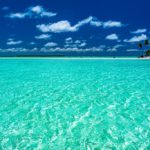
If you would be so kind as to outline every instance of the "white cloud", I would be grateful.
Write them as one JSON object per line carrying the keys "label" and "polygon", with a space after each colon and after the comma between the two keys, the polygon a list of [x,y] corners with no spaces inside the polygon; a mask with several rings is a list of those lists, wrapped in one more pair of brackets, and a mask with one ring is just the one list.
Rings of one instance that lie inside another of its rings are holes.
{"label": "white cloud", "polygon": [[108,40],[118,40],[119,38],[117,34],[109,34],[111,35],[107,35],[106,38]]}
{"label": "white cloud", "polygon": [[73,39],[70,37],[69,37],[65,39],[65,43],[68,44],[69,44],[73,43]]}
{"label": "white cloud", "polygon": [[26,17],[32,18],[33,16],[33,18],[42,17],[52,17],[58,15],[55,13],[46,11],[42,6],[35,6],[33,7],[29,7],[28,10],[27,8],[25,12],[21,13],[20,12],[14,13],[9,14],[7,17],[14,19],[15,18],[22,19]]}
{"label": "white cloud", "polygon": [[122,27],[123,25],[121,22],[117,21],[108,21],[103,23],[103,27],[105,28],[118,27]]}
{"label": "white cloud", "polygon": [[146,29],[138,29],[135,31],[130,32],[134,34],[144,33],[148,30]]}
{"label": "white cloud", "polygon": [[70,37],[69,37],[65,39],[65,43],[64,47],[75,48],[79,47],[83,47],[87,45],[86,41],[84,40],[78,40],[72,41],[74,40]]}
{"label": "white cloud", "polygon": [[116,48],[124,47],[124,45],[118,44],[113,47]]}
{"label": "white cloud", "polygon": [[68,41],[73,40],[71,39],[73,38],[69,37],[64,40]]}
{"label": "white cloud", "polygon": [[90,25],[98,27],[102,25],[102,23],[95,18],[96,17],[90,16],[89,17],[83,20],[78,22],[77,24],[73,26],[74,30],[78,30],[80,27],[86,24],[90,24]]}
{"label": "white cloud", "polygon": [[18,45],[22,43],[24,41],[18,40],[20,41],[15,41],[12,39],[8,39],[7,43],[5,44],[8,45]]}
{"label": "white cloud", "polygon": [[52,36],[48,34],[42,34],[38,36],[35,36],[36,39],[48,39]]}
{"label": "white cloud", "polygon": [[29,8],[29,12],[30,12],[40,15],[42,17],[51,17],[56,16],[56,13],[49,12],[45,10],[42,6],[33,6],[35,7],[31,7]]}
{"label": "white cloud", "polygon": [[129,39],[125,39],[124,42],[132,42],[130,43],[134,42],[138,42],[144,40],[148,39],[146,38],[148,37],[144,34],[140,34],[142,35],[132,37],[132,38],[128,40]]}
{"label": "white cloud", "polygon": [[73,43],[78,44],[82,43],[81,42],[80,40],[77,40]]}
{"label": "white cloud", "polygon": [[86,42],[84,42],[80,44],[79,47],[83,47],[87,45]]}
{"label": "white cloud", "polygon": [[7,52],[32,52],[37,51],[37,48],[29,49],[28,49],[21,47],[16,48],[15,46],[15,48],[1,49],[0,48],[0,52],[6,53]]}
{"label": "white cloud", "polygon": [[128,49],[125,51],[130,52],[136,52],[140,50],[136,49]]}
{"label": "white cloud", "polygon": [[102,26],[102,22],[98,21],[94,20],[96,21],[92,20],[90,23],[90,25],[98,27]]}
{"label": "white cloud", "polygon": [[39,51],[44,52],[101,52],[105,49],[101,48],[101,46],[97,47],[93,47],[87,48],[76,48],[78,47],[71,48],[73,47],[69,48],[71,47],[63,48],[58,47],[54,48],[48,48],[44,49],[46,48],[41,48],[41,50]]}
{"label": "white cloud", "polygon": [[17,18],[21,19],[26,17],[28,15],[25,13],[13,13],[8,16],[8,17],[14,19],[12,18]]}
{"label": "white cloud", "polygon": [[58,44],[54,42],[49,42],[45,44],[45,47],[56,47]]}
{"label": "white cloud", "polygon": [[67,32],[75,32],[79,30],[80,28],[81,27],[85,25],[86,24],[88,24],[92,26],[98,27],[103,26],[104,28],[117,27],[121,27],[122,25],[122,23],[120,22],[114,21],[102,22],[98,20],[94,17],[91,16],[83,20],[78,22],[78,23],[74,25],[70,25],[72,24],[67,20],[64,20],[53,23],[47,24],[41,24],[36,26],[40,31],[45,32],[52,32],[56,33]]}
{"label": "white cloud", "polygon": [[0,49],[0,52],[24,52],[28,50],[24,48],[9,48],[7,49]]}
{"label": "white cloud", "polygon": [[78,22],[76,25],[72,26],[71,25],[69,21],[65,20],[56,22],[56,23],[46,25],[46,24],[37,25],[37,27],[40,31],[45,32],[52,32],[56,33],[67,32],[73,32],[78,31],[80,27],[86,24],[91,24],[89,25],[95,26],[97,27],[101,25],[102,24],[98,21],[96,21],[94,17],[91,16],[83,20]]}
{"label": "white cloud", "polygon": [[60,21],[52,24],[44,25],[46,24],[37,25],[37,27],[40,31],[45,32],[52,32],[56,33],[65,32],[73,32],[77,30],[69,24],[71,23],[67,21]]}
{"label": "white cloud", "polygon": [[28,49],[21,47],[4,49],[0,49],[0,52],[34,52],[38,50],[38,52],[100,52],[104,51],[105,46],[103,45],[101,45],[97,47],[93,47],[85,48],[81,47],[77,48],[77,47],[72,48],[68,47],[69,48],[54,47],[44,47],[40,49],[35,47],[36,48]]}
{"label": "white cloud", "polygon": [[44,10],[43,7],[39,6],[33,6],[35,7],[31,7],[30,6],[29,11],[31,11],[37,14],[41,14],[43,11]]}
{"label": "white cloud", "polygon": [[119,48],[124,46],[120,44],[117,45],[115,45],[113,46],[108,48],[107,51],[108,52],[114,52],[118,51]]}

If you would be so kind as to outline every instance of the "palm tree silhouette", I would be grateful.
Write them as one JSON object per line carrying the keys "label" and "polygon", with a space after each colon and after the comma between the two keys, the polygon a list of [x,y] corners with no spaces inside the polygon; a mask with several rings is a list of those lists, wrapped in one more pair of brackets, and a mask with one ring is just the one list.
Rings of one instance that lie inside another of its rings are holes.
{"label": "palm tree silhouette", "polygon": [[[148,39],[147,38],[144,42],[144,44],[140,43],[142,42],[138,43],[138,48],[141,49],[144,47],[142,46],[148,46],[150,43]],[[150,50],[145,50],[144,48],[143,53],[141,57],[148,56],[150,56]]]}
{"label": "palm tree silhouette", "polygon": [[[138,43],[138,48],[140,49],[144,48],[143,47],[142,43]],[[143,57],[144,55],[144,51],[141,56],[139,57]]]}
{"label": "palm tree silhouette", "polygon": [[138,47],[141,49],[143,47],[142,43],[138,43]]}
{"label": "palm tree silhouette", "polygon": [[145,46],[149,45],[149,40],[148,39],[144,41],[144,45],[147,45]]}

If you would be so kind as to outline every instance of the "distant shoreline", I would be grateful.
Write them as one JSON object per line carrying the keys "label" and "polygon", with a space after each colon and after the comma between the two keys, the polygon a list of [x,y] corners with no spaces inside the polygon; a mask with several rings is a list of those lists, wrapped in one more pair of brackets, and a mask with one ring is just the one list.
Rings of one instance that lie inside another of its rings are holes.
{"label": "distant shoreline", "polygon": [[20,57],[16,56],[18,57],[9,56],[5,57],[7,56],[0,56],[0,59],[64,59],[68,60],[66,59],[79,60],[77,59],[83,60],[81,59],[86,60],[106,60],[104,59],[111,60],[143,60],[150,59],[150,57],[139,58],[137,57],[92,57],[94,56],[90,57],[86,56],[82,57],[77,56],[79,57],[64,56],[18,56]]}

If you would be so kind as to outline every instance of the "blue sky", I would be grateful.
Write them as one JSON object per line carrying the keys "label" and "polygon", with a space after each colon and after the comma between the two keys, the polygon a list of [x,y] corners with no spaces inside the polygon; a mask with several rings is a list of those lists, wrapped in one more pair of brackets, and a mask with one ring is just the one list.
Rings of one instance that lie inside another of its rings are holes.
{"label": "blue sky", "polygon": [[150,0],[113,0],[62,0],[64,1],[58,0],[47,1],[39,0],[0,0],[0,55],[32,54],[39,54],[46,55],[53,54],[76,55],[110,55],[115,56],[119,55],[134,56],[139,55],[143,52],[137,48],[137,43],[150,37],[150,27],[149,12]]}

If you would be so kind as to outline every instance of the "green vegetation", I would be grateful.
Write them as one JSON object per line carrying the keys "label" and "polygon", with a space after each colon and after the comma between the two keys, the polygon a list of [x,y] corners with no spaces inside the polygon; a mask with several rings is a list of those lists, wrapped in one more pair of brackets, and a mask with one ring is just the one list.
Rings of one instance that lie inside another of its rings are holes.
{"label": "green vegetation", "polygon": [[[149,46],[150,45],[150,41],[148,39],[143,42],[145,43],[140,43],[142,42],[138,43],[139,50],[140,49],[141,49],[145,46]],[[149,57],[150,55],[150,48],[149,50],[145,50],[143,51],[143,55],[139,56],[142,57]]]}
{"label": "green vegetation", "polygon": [[145,52],[145,56],[150,56],[150,50],[148,50]]}

